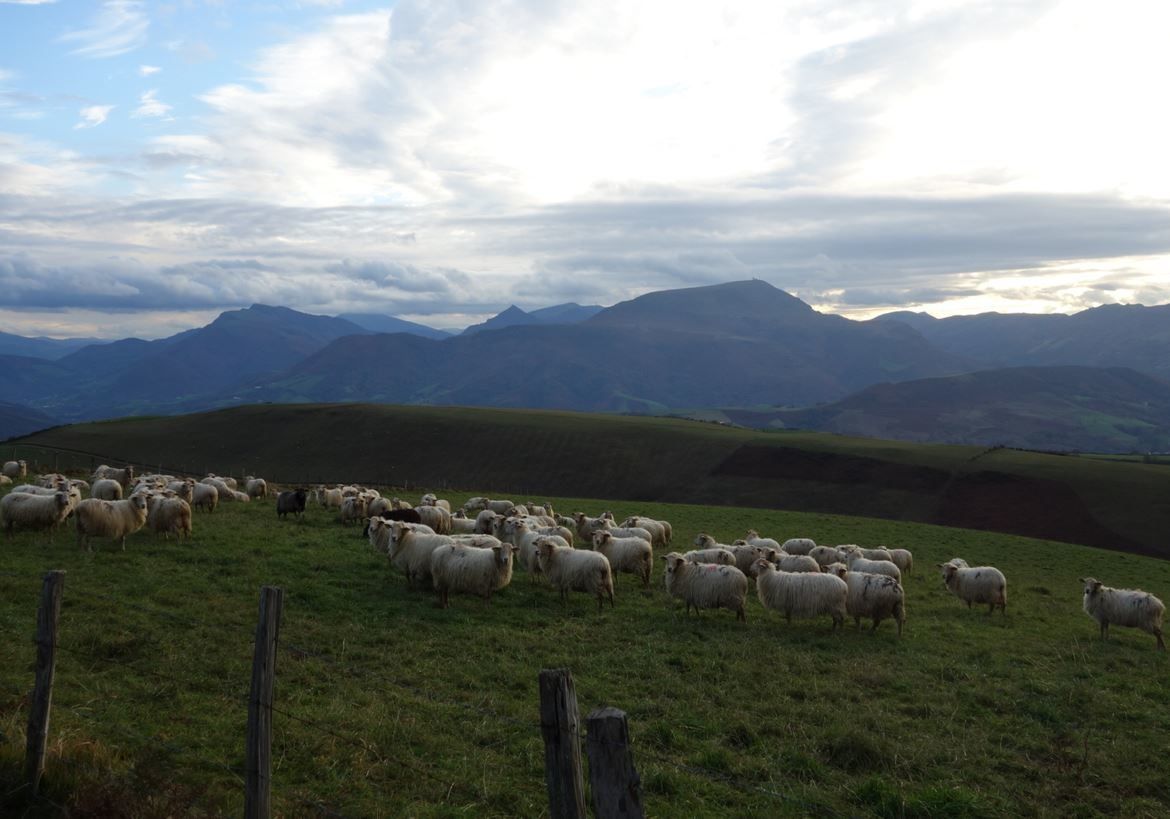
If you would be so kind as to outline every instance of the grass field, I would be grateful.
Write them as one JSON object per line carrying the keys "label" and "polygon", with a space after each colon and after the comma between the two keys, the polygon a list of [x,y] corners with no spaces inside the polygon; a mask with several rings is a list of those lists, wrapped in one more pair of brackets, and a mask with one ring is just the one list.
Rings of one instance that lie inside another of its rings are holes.
{"label": "grass field", "polygon": [[1002,448],[923,445],[804,432],[758,432],[687,420],[539,411],[375,405],[327,404],[323,405],[257,405],[185,416],[125,419],[60,427],[0,446],[0,459],[19,457],[64,466],[72,456],[53,447],[98,454],[73,459],[87,470],[106,459],[193,473],[257,474],[288,483],[358,480],[371,484],[466,489],[493,487],[498,491],[815,511],[982,529],[1170,557],[1170,471],[1155,465],[1042,454]]}
{"label": "grass field", "polygon": [[[661,560],[646,592],[629,576],[618,577],[616,608],[597,614],[593,600],[578,594],[568,604],[521,572],[490,604],[461,596],[444,612],[425,591],[413,591],[350,529],[315,507],[303,522],[277,522],[271,501],[221,506],[213,515],[197,514],[191,543],[133,535],[124,553],[100,541],[92,553],[79,552],[67,531],[52,545],[29,533],[5,543],[0,574],[0,778],[5,815],[74,816],[237,815],[253,630],[260,585],[276,584],[287,592],[278,666],[273,795],[278,816],[539,816],[546,804],[536,682],[540,668],[567,667],[573,671],[582,714],[603,703],[627,710],[647,807],[652,816],[874,815],[878,816],[1165,815],[1170,811],[1170,711],[1163,702],[1170,663],[1148,634],[1119,628],[1105,645],[1080,607],[1080,576],[1090,574],[1119,588],[1138,586],[1170,598],[1170,563],[1055,542],[883,520],[771,510],[552,497],[559,511],[641,513],[672,520],[678,546],[702,530],[730,540],[752,527],[777,538],[807,534],[824,543],[894,544],[915,551],[916,572],[906,580],[908,628],[900,641],[889,623],[876,632],[831,632],[829,619],[786,624],[751,597],[746,625],[726,611],[686,617],[662,590]],[[33,651],[31,640],[42,572],[62,567],[67,573],[44,802],[28,807],[18,791]],[[933,564],[955,556],[1000,567],[1009,580],[1007,617],[969,610],[943,590]]]}

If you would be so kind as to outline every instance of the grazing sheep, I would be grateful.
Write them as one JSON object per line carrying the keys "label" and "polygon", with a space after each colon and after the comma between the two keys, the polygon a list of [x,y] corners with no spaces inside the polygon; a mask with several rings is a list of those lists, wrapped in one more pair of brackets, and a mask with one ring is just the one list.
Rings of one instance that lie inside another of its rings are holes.
{"label": "grazing sheep", "polygon": [[414,509],[420,515],[421,522],[431,527],[436,533],[443,534],[449,534],[451,531],[451,515],[449,511],[439,506],[419,506]]}
{"label": "grazing sheep", "polygon": [[531,576],[531,580],[535,580],[535,576],[541,573],[539,562],[539,550],[535,542],[542,538],[551,539],[556,545],[571,549],[571,544],[559,535],[530,530],[527,524],[523,521],[516,521],[514,526],[510,527],[505,541],[510,542],[515,546],[519,554],[520,562]]}
{"label": "grazing sheep", "polygon": [[762,557],[771,560],[772,556],[776,554],[776,550],[747,544],[744,539],[738,539],[726,548],[733,553],[735,564],[745,575],[750,577],[751,565],[758,559]]}
{"label": "grazing sheep", "polygon": [[736,564],[735,554],[728,549],[723,547],[715,547],[688,551],[682,556],[688,561],[694,563],[713,564],[735,566]]}
{"label": "grazing sheep", "polygon": [[210,513],[214,512],[219,500],[219,492],[215,487],[208,484],[197,483],[192,485],[192,495],[190,503],[193,509],[202,509]]}
{"label": "grazing sheep", "polygon": [[609,560],[601,553],[559,546],[553,538],[545,536],[534,541],[538,554],[538,564],[542,573],[547,577],[551,585],[559,590],[563,601],[567,601],[569,591],[581,591],[595,595],[600,614],[605,597],[614,607],[614,588],[612,572]]}
{"label": "grazing sheep", "polygon": [[337,520],[345,526],[355,521],[367,518],[366,511],[367,499],[359,495],[345,497],[339,511]]}
{"label": "grazing sheep", "polygon": [[461,509],[465,513],[478,512],[486,509],[486,504],[491,499],[483,497],[472,497],[462,505]]}
{"label": "grazing sheep", "polygon": [[344,499],[341,489],[334,487],[321,490],[321,505],[328,509],[336,509],[340,510]]}
{"label": "grazing sheep", "polygon": [[643,587],[649,586],[653,562],[652,546],[641,538],[616,538],[607,531],[599,531],[593,535],[592,548],[606,557],[614,572],[635,574],[642,578]]}
{"label": "grazing sheep", "polygon": [[809,555],[789,555],[782,552],[772,552],[769,560],[779,571],[795,573],[802,573],[827,571],[827,567],[823,567]]}
{"label": "grazing sheep", "polygon": [[179,539],[190,538],[192,531],[192,511],[190,505],[181,498],[162,495],[154,495],[149,498],[147,503],[148,509],[146,520],[146,527],[156,533],[160,533],[167,537],[172,533],[176,534]]}
{"label": "grazing sheep", "polygon": [[817,545],[812,538],[792,538],[787,540],[781,545],[781,549],[785,552],[791,555],[809,555]]}
{"label": "grazing sheep", "polygon": [[90,550],[90,537],[106,537],[120,540],[122,550],[125,550],[125,537],[142,528],[147,518],[147,503],[144,495],[138,494],[123,500],[111,501],[90,498],[81,502],[75,510],[78,546]]}
{"label": "grazing sheep", "polygon": [[766,560],[761,559],[754,564],[758,598],[763,605],[784,615],[787,622],[791,622],[792,617],[807,618],[828,614],[832,617],[834,630],[843,624],[847,611],[848,587],[844,580],[834,574],[818,573],[792,573],[779,571]]}
{"label": "grazing sheep", "polygon": [[8,476],[0,473],[0,486],[12,485],[12,479]]}
{"label": "grazing sheep", "polygon": [[746,544],[763,548],[771,548],[780,551],[782,548],[778,541],[772,538],[765,538],[760,536],[757,530],[753,529],[748,529],[744,539],[743,539]]}
{"label": "grazing sheep", "polygon": [[251,498],[267,498],[268,494],[268,488],[266,480],[262,478],[248,477],[245,480],[245,492]]}
{"label": "grazing sheep", "polygon": [[237,490],[232,490],[231,492],[232,500],[236,502],[246,503],[251,501],[251,497],[245,492]]}
{"label": "grazing sheep", "polygon": [[862,557],[858,552],[848,552],[844,560],[850,571],[886,575],[892,577],[900,583],[901,579],[901,574],[896,564],[887,560],[873,560]]}
{"label": "grazing sheep", "polygon": [[477,594],[490,604],[492,593],[509,585],[512,579],[514,546],[506,543],[498,543],[488,548],[484,548],[457,543],[438,546],[431,554],[431,574],[434,587],[439,594],[441,608],[448,608],[448,596],[451,591]]}
{"label": "grazing sheep", "polygon": [[475,519],[475,525],[473,530],[475,533],[488,534],[493,531],[497,520],[503,520],[502,516],[490,510],[482,510],[477,515]]}
{"label": "grazing sheep", "polygon": [[475,534],[476,522],[474,519],[466,518],[461,510],[451,515],[451,534]]}
{"label": "grazing sheep", "polygon": [[687,560],[681,553],[673,552],[661,558],[667,563],[664,573],[665,587],[669,595],[685,600],[687,615],[693,607],[697,614],[704,608],[725,608],[735,612],[737,620],[746,621],[745,606],[748,583],[746,575],[733,565],[698,564]]}
{"label": "grazing sheep", "polygon": [[287,490],[279,492],[276,499],[276,513],[279,519],[285,518],[288,514],[292,514],[298,518],[302,518],[305,511],[307,500],[307,493],[302,487],[295,490]]}
{"label": "grazing sheep", "polygon": [[23,460],[5,462],[0,472],[6,477],[12,480],[27,477],[27,462]]}
{"label": "grazing sheep", "polygon": [[432,493],[428,493],[423,495],[420,501],[420,506],[428,506],[442,508],[450,514],[451,510],[450,502],[445,499],[440,499]]}
{"label": "grazing sheep", "polygon": [[121,500],[123,497],[123,488],[121,484],[115,480],[106,478],[101,478],[94,481],[92,485],[91,496],[93,498],[104,500]]}
{"label": "grazing sheep", "polygon": [[218,500],[221,502],[231,502],[235,500],[234,492],[235,490],[222,480],[213,476],[209,476],[199,481],[200,484],[207,485],[214,487],[218,494]]}
{"label": "grazing sheep", "polygon": [[891,617],[896,621],[898,636],[901,637],[905,620],[904,590],[897,581],[886,575],[872,574],[846,570],[842,564],[834,564],[837,568],[831,572],[844,580],[848,588],[847,605],[847,614],[854,617],[856,626],[859,630],[862,617],[873,618],[872,632],[876,630],[882,619]]}
{"label": "grazing sheep", "polygon": [[670,544],[667,535],[667,529],[662,522],[651,518],[635,515],[627,518],[620,526],[628,528],[642,528],[650,534],[652,546],[665,548]]}
{"label": "grazing sheep", "polygon": [[128,488],[134,479],[134,469],[131,464],[123,468],[114,468],[103,464],[96,468],[90,480],[95,482],[99,479],[104,478],[115,480],[122,485],[123,488]]}
{"label": "grazing sheep", "polygon": [[171,481],[166,484],[166,489],[174,492],[176,496],[186,501],[190,504],[192,502],[194,493],[194,482],[191,478],[184,480],[177,480]]}
{"label": "grazing sheep", "polygon": [[66,519],[72,509],[69,493],[64,491],[58,491],[50,495],[31,494],[14,491],[0,499],[0,522],[10,537],[15,527],[37,531],[49,530],[52,543],[54,530]]}
{"label": "grazing sheep", "polygon": [[593,533],[606,525],[604,516],[600,517],[589,517],[582,512],[578,512],[573,515],[576,524],[576,528],[578,537],[587,542],[591,541]]}
{"label": "grazing sheep", "polygon": [[367,515],[371,517],[379,516],[384,512],[393,510],[391,498],[377,497],[369,500],[367,504]]}
{"label": "grazing sheep", "polygon": [[883,548],[869,549],[871,548],[863,548],[855,544],[844,544],[837,547],[838,552],[844,556],[851,554],[857,554],[862,557],[871,560],[892,562],[891,556],[889,551]]}
{"label": "grazing sheep", "polygon": [[1105,586],[1094,578],[1080,578],[1084,585],[1083,596],[1083,610],[1099,623],[1101,640],[1107,640],[1109,625],[1138,628],[1156,637],[1158,650],[1165,650],[1162,626],[1165,607],[1161,600],[1149,593],[1140,590],[1120,589]]}
{"label": "grazing sheep", "polygon": [[425,582],[431,578],[430,558],[434,550],[440,546],[453,543],[453,539],[447,535],[435,533],[428,528],[419,527],[399,521],[387,522],[380,518],[370,518],[370,542],[382,541],[381,532],[376,536],[376,530],[389,527],[389,536],[387,540],[387,551],[391,564],[403,572],[406,576],[408,587],[412,587],[416,581]]}
{"label": "grazing sheep", "polygon": [[510,509],[517,505],[510,500],[497,500],[485,499],[485,508],[497,513],[507,515]]}
{"label": "grazing sheep", "polygon": [[844,556],[839,550],[834,547],[822,546],[815,546],[808,552],[808,556],[812,557],[821,566],[822,570],[827,566],[835,562],[840,562],[844,560]]}
{"label": "grazing sheep", "polygon": [[943,572],[945,585],[950,592],[966,602],[969,608],[975,603],[985,603],[990,605],[988,615],[992,615],[997,605],[1006,616],[1006,579],[998,569],[989,566],[960,568],[952,563],[938,564]]}
{"label": "grazing sheep", "polygon": [[[407,523],[421,525],[421,519],[417,512],[412,508],[383,511],[380,515],[369,517],[378,517],[386,521],[392,521],[397,520]],[[369,524],[368,520],[363,530],[363,538],[369,535]],[[428,527],[428,531],[433,531]]]}
{"label": "grazing sheep", "polygon": [[895,548],[897,549],[888,549],[890,557],[889,559],[897,565],[901,573],[908,575],[912,573],[913,565],[913,555],[908,549]]}

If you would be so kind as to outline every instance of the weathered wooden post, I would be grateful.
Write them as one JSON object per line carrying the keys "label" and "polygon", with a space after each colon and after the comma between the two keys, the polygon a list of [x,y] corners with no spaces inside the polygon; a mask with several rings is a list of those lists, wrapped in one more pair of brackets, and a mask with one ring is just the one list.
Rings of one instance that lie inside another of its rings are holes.
{"label": "weathered wooden post", "polygon": [[34,796],[38,794],[43,770],[49,723],[56,654],[58,625],[65,574],[64,570],[53,570],[44,575],[41,598],[37,614],[35,683],[30,710],[26,741],[26,779]]}
{"label": "weathered wooden post", "polygon": [[283,589],[266,585],[261,591],[254,649],[254,659],[248,710],[245,769],[245,819],[267,819],[270,815],[271,771],[271,741],[272,711],[277,641],[283,602]]}
{"label": "weathered wooden post", "polygon": [[641,782],[634,765],[630,749],[627,715],[619,709],[607,707],[592,711],[586,719],[587,732],[586,749],[589,762],[589,776],[594,812],[598,819],[640,819],[644,816]]}
{"label": "weathered wooden post", "polygon": [[574,685],[569,669],[546,669],[539,672],[540,714],[541,727],[545,745],[545,771],[551,819],[584,819],[586,815],[579,734],[580,721]]}

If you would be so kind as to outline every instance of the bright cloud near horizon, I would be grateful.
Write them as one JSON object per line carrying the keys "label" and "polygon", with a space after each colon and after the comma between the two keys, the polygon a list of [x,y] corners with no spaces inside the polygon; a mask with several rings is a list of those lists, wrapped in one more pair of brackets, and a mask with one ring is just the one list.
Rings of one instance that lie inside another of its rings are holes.
{"label": "bright cloud near horizon", "polygon": [[1129,0],[1106,5],[1090,0],[936,0],[756,2],[499,2],[329,0],[296,4],[163,3],[116,0],[86,4],[0,0],[0,331],[31,335],[155,338],[205,323],[220,312],[263,301],[313,313],[380,312],[450,329],[477,321],[513,303],[528,310],[567,301],[606,305],[655,290],[759,277],[823,310],[861,318],[903,308],[947,315],[985,311],[1071,312],[1110,302],[1170,303],[1170,124],[1161,85],[1170,72],[1170,5]]}

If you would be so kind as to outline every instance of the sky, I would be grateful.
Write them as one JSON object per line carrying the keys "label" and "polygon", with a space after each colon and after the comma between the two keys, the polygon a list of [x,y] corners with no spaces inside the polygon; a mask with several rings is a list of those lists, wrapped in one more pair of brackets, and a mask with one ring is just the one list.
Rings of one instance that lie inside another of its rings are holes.
{"label": "sky", "polygon": [[319,314],[385,313],[452,330],[479,321],[512,303],[528,310],[564,302],[609,305],[650,291],[759,277],[821,309],[859,319],[906,308],[942,316],[983,312],[1070,312],[1109,303],[1170,303],[1170,111],[1163,86],[1170,73],[1170,5],[1156,0],[986,0],[814,0],[515,2],[304,0],[300,2],[0,0],[0,331],[29,335],[156,338],[206,323],[223,311],[261,302]]}

